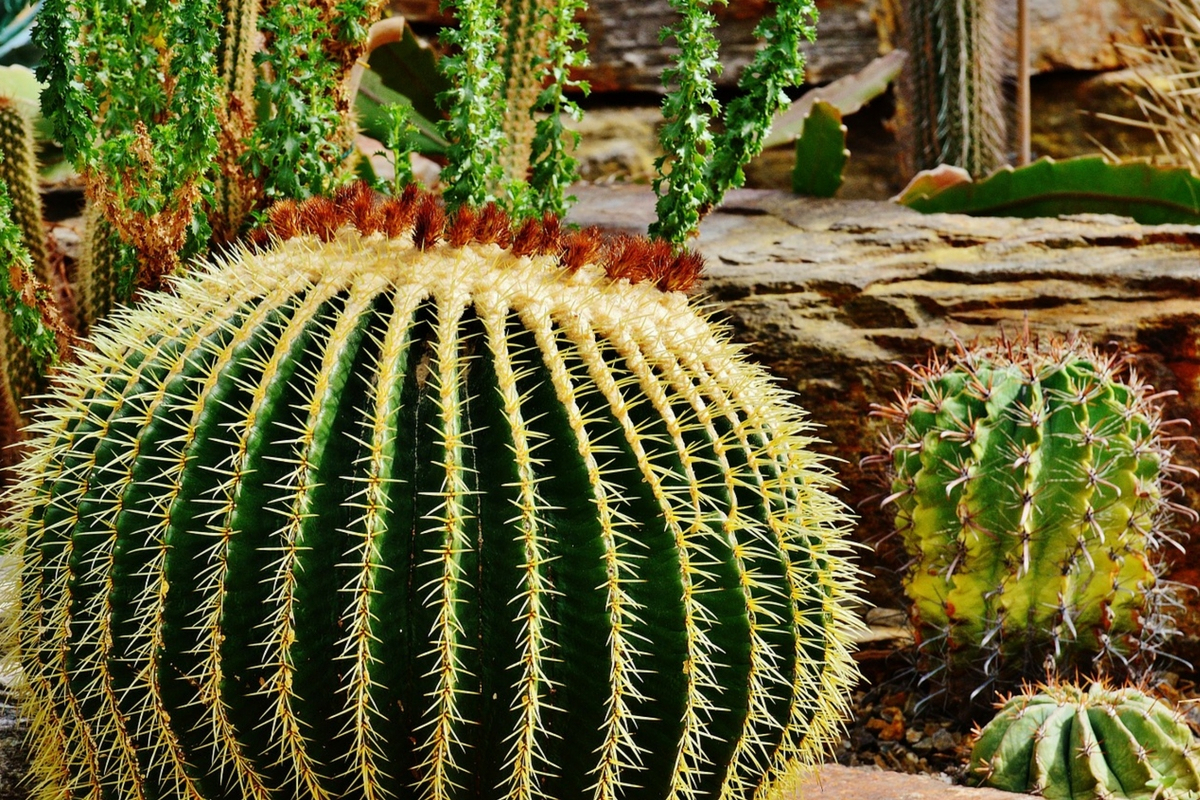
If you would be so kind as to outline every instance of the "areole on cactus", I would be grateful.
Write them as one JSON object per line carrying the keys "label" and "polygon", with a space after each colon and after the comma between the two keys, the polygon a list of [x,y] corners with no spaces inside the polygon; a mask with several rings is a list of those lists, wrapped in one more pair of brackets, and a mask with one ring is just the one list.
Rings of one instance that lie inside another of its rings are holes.
{"label": "areole on cactus", "polygon": [[848,653],[856,579],[842,536],[846,519],[801,414],[680,291],[696,280],[700,258],[664,243],[564,230],[552,216],[514,228],[494,206],[445,215],[435,198],[413,190],[384,202],[355,185],[331,199],[279,204],[255,249],[173,281],[174,294],[153,294],[93,329],[92,348],[63,370],[9,500],[11,526],[23,543],[21,644],[34,737],[35,797],[208,798],[755,798],[789,788],[835,734],[855,670]]}
{"label": "areole on cactus", "polygon": [[912,390],[891,406],[877,410],[900,426],[886,443],[897,529],[912,560],[904,583],[921,648],[932,670],[982,676],[979,690],[991,682],[1045,674],[1047,661],[1054,670],[1083,669],[1135,670],[1173,628],[1161,608],[1168,589],[1158,579],[1158,555],[1174,504],[1169,501],[1170,448],[1153,391],[1132,373],[1125,379],[1117,356],[1103,356],[1079,337],[1041,345],[1027,331],[1023,337],[960,347],[951,357],[910,371]]}

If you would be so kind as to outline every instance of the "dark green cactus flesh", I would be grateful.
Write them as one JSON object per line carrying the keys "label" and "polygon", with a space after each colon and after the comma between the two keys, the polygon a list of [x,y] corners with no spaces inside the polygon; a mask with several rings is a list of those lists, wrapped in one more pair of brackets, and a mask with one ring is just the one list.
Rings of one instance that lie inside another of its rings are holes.
{"label": "dark green cactus flesh", "polygon": [[[525,226],[506,250],[507,234],[472,233],[463,212],[443,231],[431,201],[391,239],[332,224],[176,281],[174,294],[156,294],[93,329],[94,346],[65,372],[9,499],[12,527],[24,541],[22,657],[29,683],[37,798],[512,798],[748,798],[788,788],[837,732],[854,666],[848,654],[856,576],[841,540],[846,519],[800,415],[680,293],[606,276],[597,262],[619,257],[551,229]],[[384,219],[405,215],[387,204],[364,211]]]}
{"label": "dark green cactus flesh", "polygon": [[1192,731],[1177,711],[1133,688],[1111,689],[1093,683],[1088,690],[1069,684],[1041,686],[1039,691],[1013,696],[1000,705],[996,717],[977,733],[967,772],[975,783],[1007,791],[1038,795],[1049,800],[1144,800],[1195,797],[1200,788],[1200,764]]}
{"label": "dark green cactus flesh", "polygon": [[913,371],[913,393],[882,412],[904,426],[889,446],[897,527],[912,561],[905,582],[922,651],[936,668],[945,661],[951,672],[982,672],[986,681],[1044,674],[1047,658],[1059,669],[1090,669],[1096,659],[1121,667],[1152,646],[1171,629],[1159,611],[1164,589],[1156,579],[1155,560],[1170,503],[1163,498],[1170,453],[1162,441],[1159,413],[1145,385],[1120,378],[1117,364],[1078,340],[1041,347],[1027,336],[1022,340],[962,349],[947,360]]}

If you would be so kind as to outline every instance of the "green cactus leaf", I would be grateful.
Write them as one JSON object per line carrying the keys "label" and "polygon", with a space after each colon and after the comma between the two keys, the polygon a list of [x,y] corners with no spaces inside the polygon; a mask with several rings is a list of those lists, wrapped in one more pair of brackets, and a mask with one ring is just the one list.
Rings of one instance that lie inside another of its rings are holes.
{"label": "green cactus leaf", "polygon": [[795,164],[792,175],[792,189],[795,194],[819,197],[832,197],[843,182],[843,171],[850,152],[845,148],[846,132],[840,111],[830,103],[818,99],[813,105],[805,124],[803,133],[796,139]]}
{"label": "green cactus leaf", "polygon": [[1112,164],[1099,155],[1056,161],[1046,157],[1020,169],[1003,168],[982,180],[954,185],[932,194],[922,192],[900,198],[901,203],[924,213],[963,213],[982,216],[1047,217],[1086,213],[1103,213],[1131,217],[1141,224],[1200,224],[1200,179],[1185,169],[1161,169],[1142,163]]}
{"label": "green cactus leaf", "polygon": [[368,58],[369,70],[364,76],[374,74],[382,86],[408,99],[420,119],[427,120],[441,119],[442,115],[437,102],[437,96],[450,89],[450,83],[437,68],[437,55],[428,45],[420,41],[413,32],[411,26],[406,24],[400,41],[388,43],[374,49]]}
{"label": "green cactus leaf", "polygon": [[[390,104],[412,105],[408,99],[385,85],[380,77],[371,71],[366,71],[363,76],[355,106],[360,118],[359,126],[363,133],[381,141],[386,139],[388,131],[388,122],[383,112],[384,107]],[[446,152],[447,142],[438,131],[438,125],[414,109],[410,114],[410,119],[418,131],[413,147],[414,151],[427,155],[440,155]]]}

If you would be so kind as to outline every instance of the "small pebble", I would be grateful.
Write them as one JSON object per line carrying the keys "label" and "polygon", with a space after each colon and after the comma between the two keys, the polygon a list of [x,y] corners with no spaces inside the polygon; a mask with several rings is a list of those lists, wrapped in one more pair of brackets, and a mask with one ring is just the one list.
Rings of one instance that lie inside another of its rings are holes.
{"label": "small pebble", "polygon": [[949,731],[942,729],[935,733],[931,738],[932,747],[936,750],[942,752],[955,749],[957,743],[954,736]]}

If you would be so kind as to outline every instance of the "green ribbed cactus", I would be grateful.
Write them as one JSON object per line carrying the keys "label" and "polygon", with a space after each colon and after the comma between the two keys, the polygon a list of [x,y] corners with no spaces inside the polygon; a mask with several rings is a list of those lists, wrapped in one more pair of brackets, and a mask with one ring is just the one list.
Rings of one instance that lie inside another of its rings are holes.
{"label": "green ribbed cactus", "polygon": [[1110,689],[1094,682],[1087,690],[1071,684],[1050,685],[1012,697],[1000,704],[996,717],[977,733],[967,772],[975,783],[1007,791],[1038,795],[1049,800],[1172,800],[1195,796],[1200,790],[1200,762],[1193,733],[1176,710],[1134,688]]}
{"label": "green ribbed cactus", "polygon": [[1115,358],[1104,358],[1079,338],[1041,346],[1026,334],[1023,339],[962,347],[947,359],[912,371],[912,392],[881,412],[903,427],[888,443],[897,528],[912,560],[904,582],[923,655],[934,670],[981,675],[984,682],[1044,674],[1047,660],[1058,670],[1104,666],[1123,671],[1173,629],[1159,610],[1165,589],[1156,579],[1155,557],[1172,504],[1165,499],[1170,453],[1161,433],[1160,415],[1149,388],[1132,377],[1124,381]]}
{"label": "green ribbed cactus", "polygon": [[412,190],[383,203],[355,186],[330,200],[280,204],[271,215],[275,237],[188,277],[93,329],[92,346],[66,371],[9,500],[24,549],[22,647],[33,730],[35,797],[208,798],[749,798],[788,788],[836,733],[855,668],[848,654],[856,576],[845,555],[843,511],[800,414],[678,290],[695,281],[700,259],[661,243],[562,230],[552,218],[513,229],[494,206],[445,218],[439,203]]}

